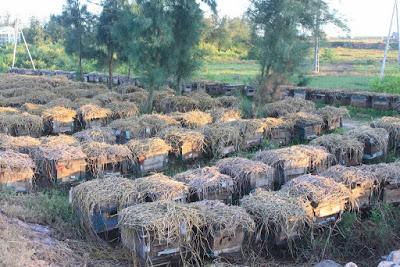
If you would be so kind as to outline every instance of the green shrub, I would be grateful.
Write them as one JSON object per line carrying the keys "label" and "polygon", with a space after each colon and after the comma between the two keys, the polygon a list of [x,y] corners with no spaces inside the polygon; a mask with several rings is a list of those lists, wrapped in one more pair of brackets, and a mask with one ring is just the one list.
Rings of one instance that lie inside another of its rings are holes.
{"label": "green shrub", "polygon": [[371,84],[371,87],[375,90],[373,91],[388,93],[400,93],[400,76],[387,76],[382,80],[378,78],[373,80]]}

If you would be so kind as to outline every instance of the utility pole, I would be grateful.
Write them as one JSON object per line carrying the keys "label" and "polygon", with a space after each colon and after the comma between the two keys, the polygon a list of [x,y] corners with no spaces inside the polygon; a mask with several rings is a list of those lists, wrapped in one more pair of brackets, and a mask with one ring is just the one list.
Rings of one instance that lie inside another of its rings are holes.
{"label": "utility pole", "polygon": [[388,52],[390,48],[390,43],[393,25],[393,21],[396,14],[397,25],[397,29],[398,49],[398,64],[400,64],[400,24],[399,17],[398,0],[395,0],[390,24],[389,28],[389,32],[387,37],[383,60],[381,70],[380,76],[381,80],[384,78],[385,74],[385,70],[387,59]]}
{"label": "utility pole", "polygon": [[14,44],[13,59],[12,68],[14,68],[16,60],[17,47],[19,38],[19,35],[21,35],[24,43],[25,44],[25,48],[29,56],[33,69],[36,70],[35,65],[33,60],[27,43],[23,32],[19,27],[19,22],[17,19],[15,22],[15,29],[14,40]]}

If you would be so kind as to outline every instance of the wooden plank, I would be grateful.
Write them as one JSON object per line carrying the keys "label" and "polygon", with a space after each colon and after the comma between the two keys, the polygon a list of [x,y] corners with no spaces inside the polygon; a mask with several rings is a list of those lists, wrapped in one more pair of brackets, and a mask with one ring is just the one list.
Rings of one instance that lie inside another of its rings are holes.
{"label": "wooden plank", "polygon": [[399,204],[400,202],[400,187],[396,188],[390,188],[385,186],[384,188],[383,195],[383,200],[385,203],[392,204]]}
{"label": "wooden plank", "polygon": [[209,242],[210,246],[210,251],[213,256],[216,257],[229,254],[241,252],[245,234],[244,235],[244,231],[240,228],[241,229],[236,229],[236,232],[232,235],[224,235],[221,230],[221,232],[219,232],[215,233],[213,237],[211,237]]}
{"label": "wooden plank", "polygon": [[335,202],[323,203],[319,204],[317,208],[314,209],[315,216],[319,218],[323,218],[328,217],[333,215],[338,214],[344,211],[345,209],[346,202],[344,201],[339,200]]}

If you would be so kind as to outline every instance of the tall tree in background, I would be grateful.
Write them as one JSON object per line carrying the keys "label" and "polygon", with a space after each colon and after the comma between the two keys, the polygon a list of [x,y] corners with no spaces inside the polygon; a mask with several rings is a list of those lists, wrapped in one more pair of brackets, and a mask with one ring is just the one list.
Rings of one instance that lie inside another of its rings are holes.
{"label": "tall tree in background", "polygon": [[310,0],[308,3],[308,12],[310,13],[309,18],[313,18],[313,26],[312,31],[314,42],[314,59],[313,64],[315,73],[319,73],[320,69],[320,62],[319,58],[320,48],[320,44],[321,40],[326,36],[323,30],[323,27],[329,24],[332,24],[340,28],[345,31],[348,31],[348,27],[346,25],[344,19],[340,18],[335,10],[331,10],[327,2],[323,0]]}
{"label": "tall tree in background", "polygon": [[82,79],[83,75],[82,62],[83,58],[89,57],[93,55],[94,51],[93,46],[95,39],[95,16],[91,14],[88,10],[86,5],[81,5],[80,0],[66,0],[61,17],[61,22],[65,29],[65,42],[64,42],[66,53],[74,55],[78,57],[78,64],[80,79]]}
{"label": "tall tree in background", "polygon": [[55,15],[51,15],[49,21],[44,25],[47,38],[49,38],[49,41],[56,43],[61,42],[63,42],[65,37],[65,29],[62,24],[62,17],[60,16]]}
{"label": "tall tree in background", "polygon": [[102,5],[103,9],[99,19],[97,30],[97,41],[100,47],[105,49],[100,50],[101,57],[106,59],[108,70],[109,79],[108,80],[108,86],[111,90],[112,87],[113,69],[114,62],[118,55],[117,54],[120,50],[121,45],[120,45],[116,36],[117,32],[116,26],[117,28],[119,24],[118,20],[121,14],[122,1],[118,0],[103,0]]}

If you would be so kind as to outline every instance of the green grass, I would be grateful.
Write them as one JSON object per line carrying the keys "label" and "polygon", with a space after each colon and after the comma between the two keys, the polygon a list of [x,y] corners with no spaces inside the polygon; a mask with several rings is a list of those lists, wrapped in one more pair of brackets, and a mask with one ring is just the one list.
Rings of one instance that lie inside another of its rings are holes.
{"label": "green grass", "polygon": [[197,72],[194,78],[196,80],[206,80],[236,84],[251,84],[259,73],[259,65],[254,61],[239,61],[235,62],[231,62],[227,63],[219,62],[208,62],[204,63],[203,67]]}
{"label": "green grass", "polygon": [[359,76],[314,76],[310,77],[307,86],[312,87],[327,89],[337,88],[350,89],[356,89],[371,90],[370,85],[374,78],[375,77]]}

